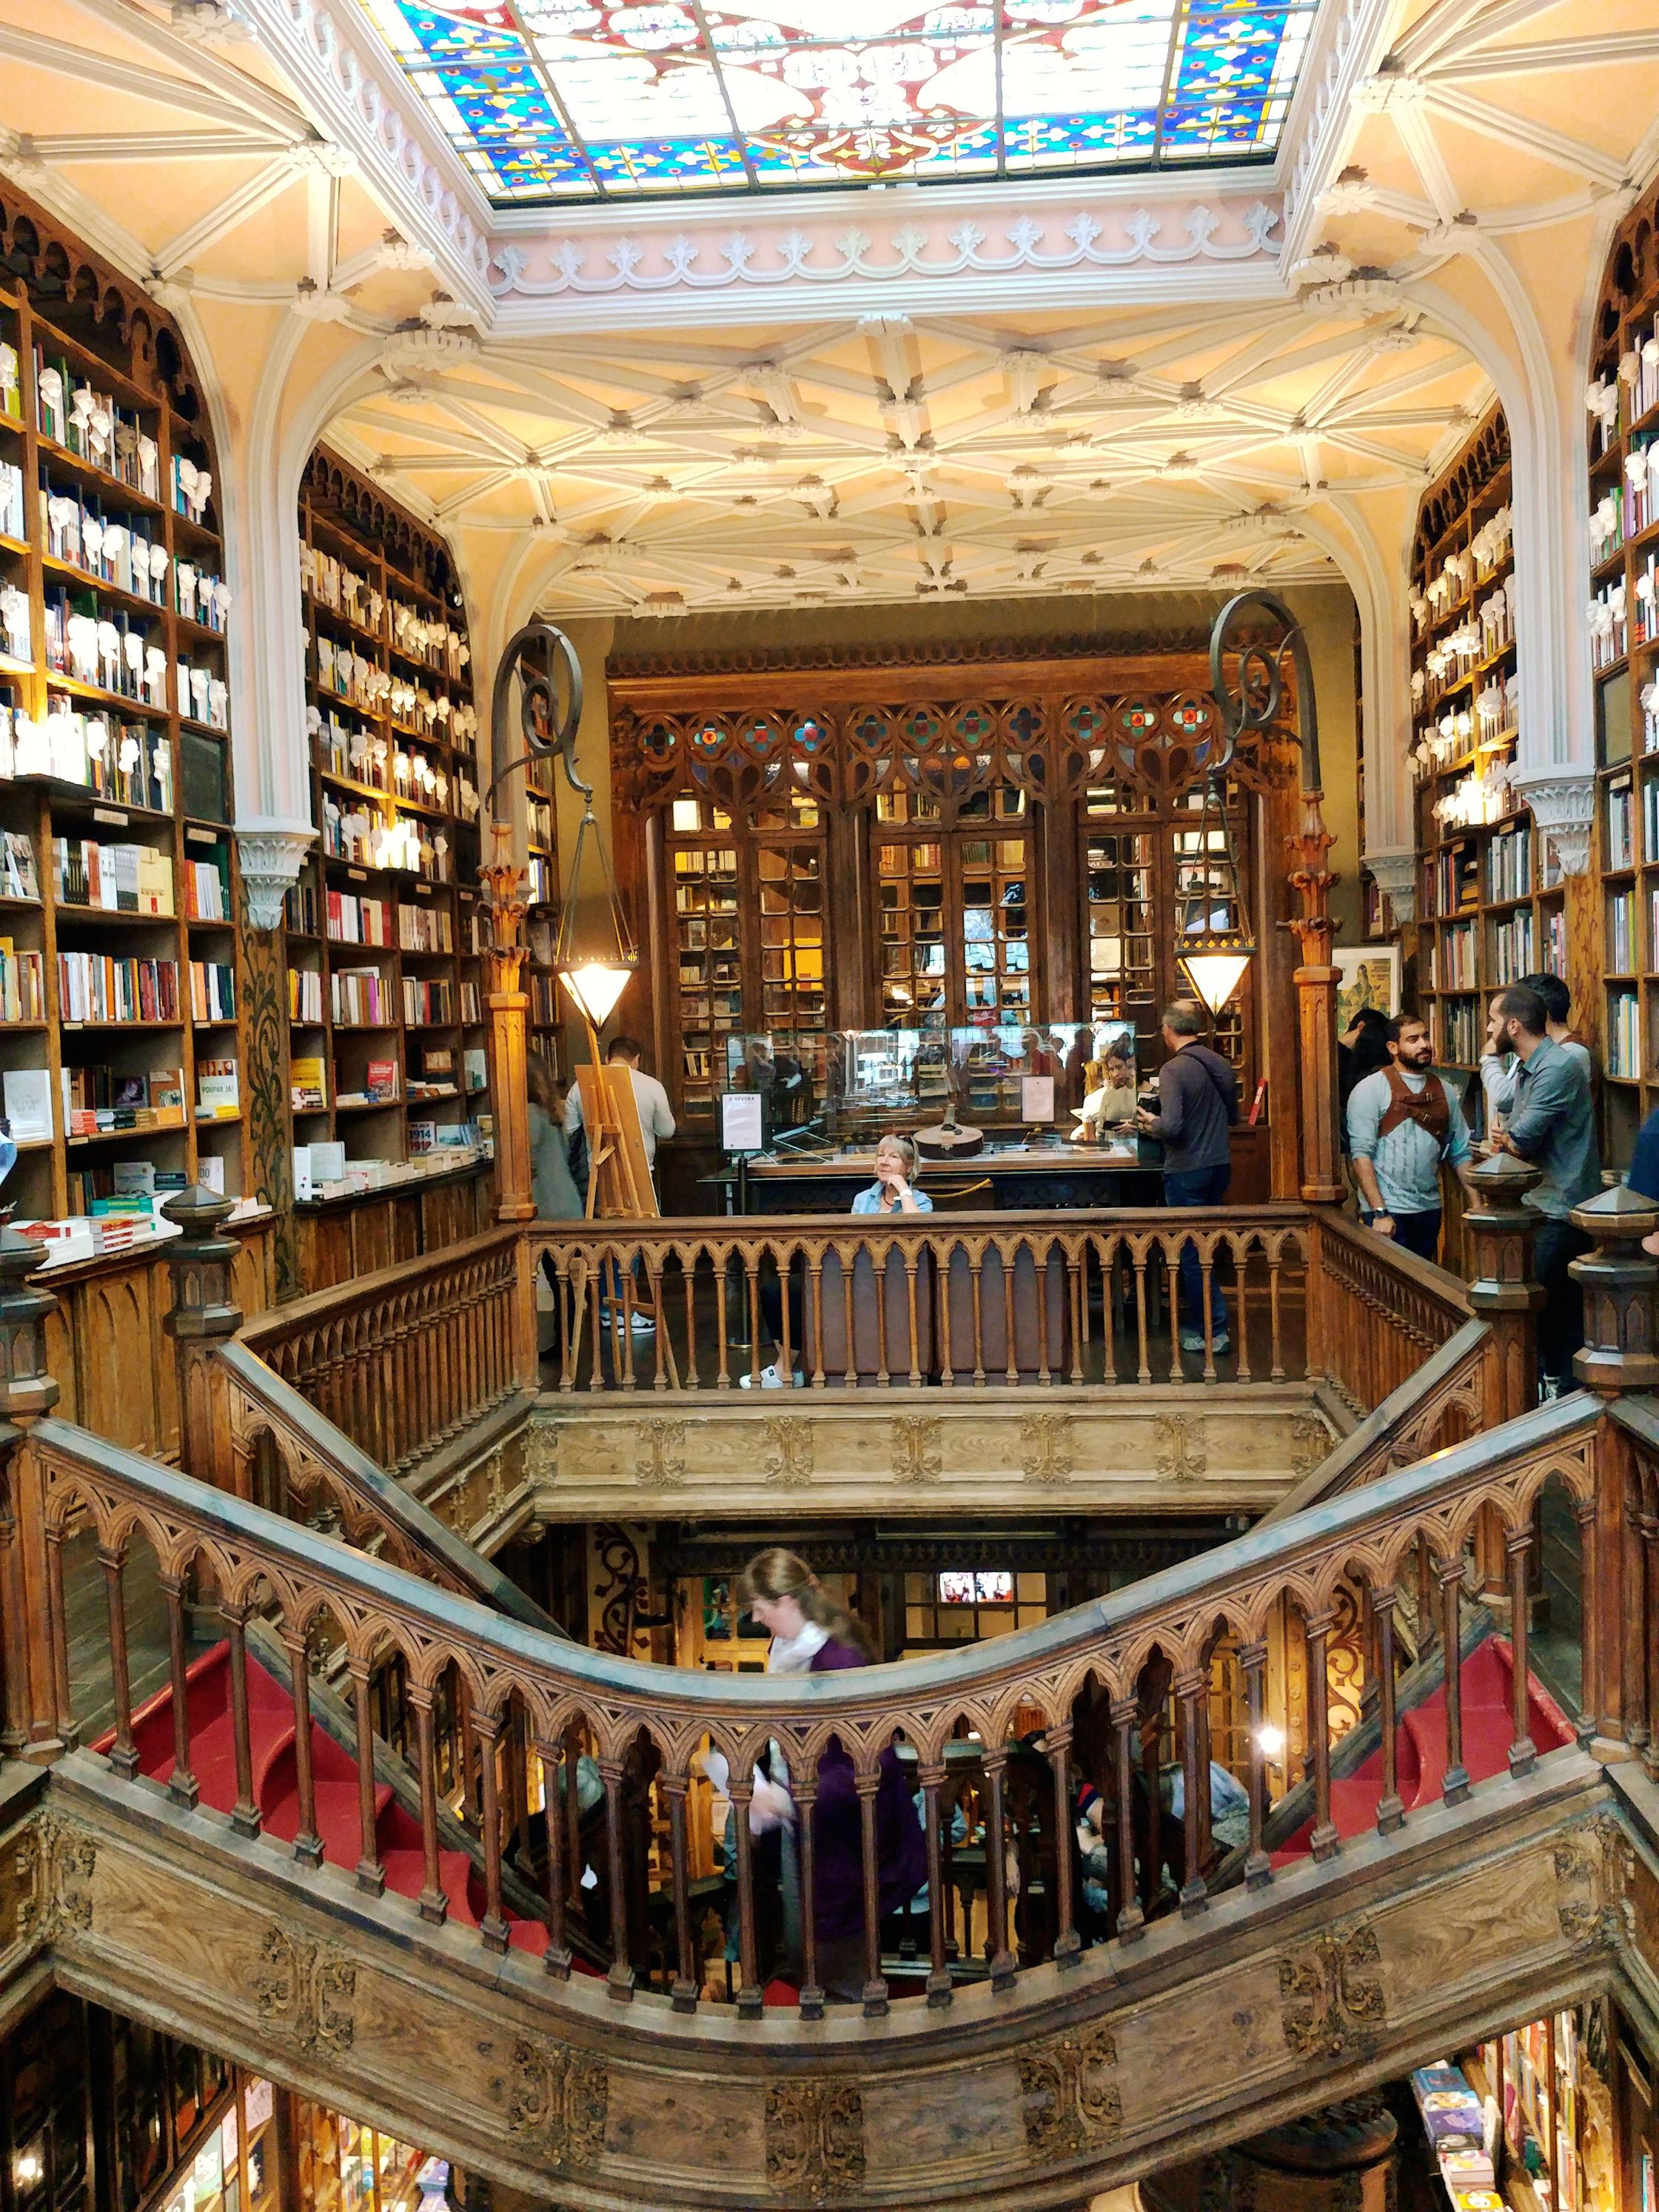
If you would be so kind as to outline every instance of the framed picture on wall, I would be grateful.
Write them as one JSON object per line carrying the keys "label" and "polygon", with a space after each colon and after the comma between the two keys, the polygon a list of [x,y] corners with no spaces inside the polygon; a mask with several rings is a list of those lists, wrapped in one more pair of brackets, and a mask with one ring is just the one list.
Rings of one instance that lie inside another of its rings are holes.
{"label": "framed picture on wall", "polygon": [[1337,999],[1337,1029],[1339,1036],[1345,1035],[1362,1011],[1373,1007],[1391,1017],[1401,1012],[1401,948],[1395,945],[1333,949],[1332,959],[1340,974]]}

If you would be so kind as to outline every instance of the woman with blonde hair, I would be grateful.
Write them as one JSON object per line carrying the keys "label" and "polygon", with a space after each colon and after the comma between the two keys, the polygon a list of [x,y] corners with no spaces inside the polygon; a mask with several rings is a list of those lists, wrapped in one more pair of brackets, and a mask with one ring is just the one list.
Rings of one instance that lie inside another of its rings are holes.
{"label": "woman with blonde hair", "polygon": [[[818,1761],[817,1796],[813,1808],[814,1896],[802,1904],[813,1913],[817,1980],[828,1996],[859,2002],[866,1977],[861,1813],[852,1759],[834,1736]],[[768,1672],[778,1674],[824,1674],[870,1664],[869,1648],[862,1628],[844,1606],[825,1591],[805,1562],[782,1547],[771,1547],[751,1559],[740,1581],[739,1596],[755,1620],[772,1635]],[[926,1842],[898,1757],[890,1747],[881,1754],[876,1815],[879,1911],[884,1915],[908,1904],[927,1880]],[[751,1831],[793,1830],[799,1815],[775,1744],[769,1776],[757,1775],[750,1814]]]}

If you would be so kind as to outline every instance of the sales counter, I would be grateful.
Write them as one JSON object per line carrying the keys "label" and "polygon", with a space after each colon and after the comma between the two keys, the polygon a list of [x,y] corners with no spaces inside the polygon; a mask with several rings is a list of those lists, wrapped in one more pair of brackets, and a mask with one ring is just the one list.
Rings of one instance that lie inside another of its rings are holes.
{"label": "sales counter", "polygon": [[[964,1160],[922,1163],[917,1180],[938,1212],[998,1209],[1067,1210],[1151,1206],[1161,1203],[1160,1146],[1132,1138],[1110,1145],[1075,1145],[1062,1141],[1029,1141],[1012,1133],[1006,1141],[990,1139],[981,1152]],[[846,1215],[857,1192],[875,1182],[875,1151],[866,1147],[798,1155],[763,1154],[726,1164],[700,1180],[720,1193],[727,1212]]]}

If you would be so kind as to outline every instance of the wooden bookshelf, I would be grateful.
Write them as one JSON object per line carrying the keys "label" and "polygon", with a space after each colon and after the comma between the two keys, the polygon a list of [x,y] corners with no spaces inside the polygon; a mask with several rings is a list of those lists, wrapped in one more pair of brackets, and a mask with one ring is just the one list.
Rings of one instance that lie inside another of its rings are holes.
{"label": "wooden bookshelf", "polygon": [[[0,1074],[42,1076],[52,1131],[24,1139],[3,1195],[22,1223],[81,1215],[111,1192],[117,1168],[149,1164],[161,1184],[217,1178],[230,1197],[252,1190],[246,1123],[246,1034],[237,982],[240,890],[234,841],[226,638],[238,620],[224,581],[211,439],[179,339],[149,301],[81,283],[42,306],[27,276],[0,285],[0,823],[10,856],[0,928],[13,953],[1,969]],[[199,1113],[200,1084],[220,1064],[236,1081],[221,1114]],[[80,1072],[87,1105],[72,1122],[64,1079]],[[36,895],[20,878],[27,851]]]}
{"label": "wooden bookshelf", "polygon": [[[349,1158],[409,1159],[411,1124],[456,1127],[488,1110],[488,1039],[480,950],[478,733],[463,604],[445,543],[326,448],[319,448],[306,475],[300,514],[313,811],[319,841],[286,906],[295,1143],[343,1140]],[[301,1092],[306,1062],[320,1062],[320,1102]]]}
{"label": "wooden bookshelf", "polygon": [[1413,770],[1416,786],[1419,998],[1431,1024],[1437,1065],[1473,1077],[1481,1055],[1490,994],[1529,972],[1566,972],[1565,891],[1528,808],[1513,803],[1504,776],[1515,762],[1520,711],[1512,606],[1513,564],[1509,434],[1501,410],[1493,409],[1421,503],[1412,562]]}
{"label": "wooden bookshelf", "polygon": [[1659,189],[1651,189],[1626,219],[1613,243],[1598,304],[1591,374],[1589,577],[1587,608],[1594,672],[1597,780],[1595,855],[1600,871],[1605,1002],[1604,1134],[1608,1164],[1626,1164],[1642,1119],[1659,1103],[1659,452],[1650,479],[1647,455],[1659,440],[1659,258],[1652,238]]}
{"label": "wooden bookshelf", "polygon": [[[541,757],[528,763],[524,775],[527,919],[526,927],[526,956],[523,984],[530,1000],[528,1018],[531,1044],[553,1073],[568,1077],[562,1046],[566,1010],[552,963],[559,921],[561,884],[556,791],[560,771],[556,757]],[[503,799],[514,787],[503,787]]]}

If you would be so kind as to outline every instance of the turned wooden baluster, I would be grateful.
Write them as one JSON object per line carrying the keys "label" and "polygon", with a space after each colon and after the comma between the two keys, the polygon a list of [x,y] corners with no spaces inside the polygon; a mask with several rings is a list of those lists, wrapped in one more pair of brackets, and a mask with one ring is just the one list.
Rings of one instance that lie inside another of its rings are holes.
{"label": "turned wooden baluster", "polygon": [[1046,1741],[1054,1786],[1054,1878],[1057,1893],[1057,1923],[1053,1955],[1056,1964],[1064,1968],[1072,1965],[1081,1956],[1081,1939],[1075,1927],[1073,1866],[1074,1808],[1070,1770],[1071,1727],[1063,1723],[1046,1730]]}
{"label": "turned wooden baluster", "polygon": [[1013,1986],[1017,1963],[1009,1944],[1003,1784],[1006,1768],[1006,1749],[987,1747],[982,1760],[988,1803],[985,1826],[985,1866],[992,1990],[1000,1991]]}
{"label": "turned wooden baluster", "polygon": [[1258,1641],[1241,1648],[1238,1656],[1245,1685],[1249,1765],[1248,1784],[1249,1834],[1244,1871],[1247,1889],[1264,1887],[1272,1879],[1272,1866],[1264,1842],[1267,1796],[1267,1753],[1261,1738],[1265,1723],[1265,1668],[1267,1654],[1266,1642]]}
{"label": "turned wooden baluster", "polygon": [[169,1677],[173,1735],[173,1765],[167,1786],[170,1796],[179,1804],[193,1809],[199,1801],[199,1785],[191,1766],[191,1735],[184,1596],[185,1583],[183,1573],[165,1571],[159,1577],[167,1615]]}
{"label": "turned wooden baluster", "polygon": [[686,1347],[685,1388],[694,1390],[699,1387],[695,1298],[697,1269],[702,1255],[700,1249],[682,1261],[681,1274],[684,1301]]}
{"label": "turned wooden baluster", "polygon": [[1381,1738],[1383,1789],[1376,1813],[1376,1823],[1380,1833],[1392,1834],[1404,1825],[1405,1814],[1397,1780],[1397,1728],[1395,1671],[1395,1613],[1398,1594],[1393,1584],[1372,1586],[1369,1595],[1376,1632],[1377,1673],[1377,1715]]}
{"label": "turned wooden baluster", "polygon": [[753,1792],[752,1776],[746,1772],[741,1779],[732,1775],[727,1794],[733,1808],[736,1846],[740,1980],[737,2002],[739,2019],[758,2020],[763,2013],[763,1991],[759,1983],[752,1844],[749,1817]]}
{"label": "turned wooden baluster", "polygon": [[[1010,1387],[1017,1386],[1019,1380],[1018,1360],[1016,1276],[1019,1243],[1016,1241],[1012,1249],[1005,1249],[1001,1238],[994,1239],[993,1246],[999,1258],[1003,1304],[1003,1328],[1005,1348],[1005,1382]],[[1024,1248],[1030,1253],[1039,1304],[1042,1299],[1042,1285],[1035,1251],[1028,1242]]]}
{"label": "turned wooden baluster", "polygon": [[[803,1954],[803,1977],[799,2002],[801,2018],[811,2021],[823,2017],[825,1994],[819,1982],[816,1896],[816,1827],[817,1774],[815,1764],[810,1775],[805,1773],[791,1784],[798,1813],[796,1832],[799,1857]],[[792,1764],[807,1765],[811,1763],[796,1759],[792,1748]]]}
{"label": "turned wooden baluster", "polygon": [[373,1720],[371,1706],[371,1669],[368,1656],[354,1652],[348,1657],[354,1704],[360,1823],[360,1857],[355,1872],[358,1887],[377,1897],[385,1892],[385,1870],[380,1856]]}
{"label": "turned wooden baluster", "polygon": [[976,1247],[971,1245],[967,1248],[971,1283],[973,1329],[975,1359],[973,1382],[975,1388],[984,1389],[988,1380],[984,1362],[984,1343],[982,1317],[983,1241]]}
{"label": "turned wooden baluster", "polygon": [[438,1795],[432,1685],[411,1683],[407,1694],[416,1723],[416,1763],[419,1785],[423,1861],[423,1883],[416,1902],[420,1918],[431,1925],[442,1925],[447,1915],[448,1901],[442,1886],[438,1820]]}
{"label": "turned wooden baluster", "polygon": [[1328,1651],[1329,1635],[1335,1624],[1334,1613],[1328,1609],[1305,1619],[1304,1626],[1308,1680],[1308,1753],[1315,1788],[1315,1814],[1309,1847],[1316,1861],[1334,1857],[1340,1847],[1339,1833],[1331,1817],[1331,1779],[1328,1699]]}
{"label": "turned wooden baluster", "polygon": [[64,1532],[61,1526],[48,1525],[45,1544],[52,1687],[56,1715],[56,1733],[65,1748],[74,1748],[79,1742],[79,1732],[73,1709],[69,1660],[69,1633],[63,1557]]}
{"label": "turned wooden baluster", "polygon": [[1249,1237],[1239,1237],[1228,1233],[1227,1243],[1233,1257],[1234,1293],[1236,1308],[1231,1332],[1236,1356],[1236,1378],[1240,1384],[1249,1384],[1253,1379],[1249,1355],[1249,1315],[1246,1295],[1249,1250],[1252,1241]]}
{"label": "turned wooden baluster", "polygon": [[1461,1803],[1469,1794],[1469,1778],[1463,1762],[1462,1705],[1461,1597],[1463,1563],[1461,1554],[1453,1559],[1437,1561],[1443,1607],[1442,1633],[1444,1657],[1446,1770],[1442,1795],[1446,1804]]}
{"label": "turned wooden baluster", "polygon": [[1200,1760],[1199,1701],[1208,1687],[1207,1670],[1194,1668],[1177,1674],[1173,1684],[1180,1713],[1184,1797],[1184,1877],[1178,1898],[1183,1917],[1190,1917],[1206,1908],[1208,1899],[1207,1886],[1201,1871],[1202,1831],[1201,1801],[1208,1796],[1208,1773]]}
{"label": "turned wooden baluster", "polygon": [[115,1719],[115,1741],[107,1756],[112,1771],[128,1780],[137,1771],[139,1759],[132,1735],[130,1661],[123,1577],[127,1546],[100,1546],[98,1556],[105,1580]]}
{"label": "turned wooden baluster", "polygon": [[1170,1346],[1170,1381],[1177,1384],[1185,1380],[1181,1363],[1179,1289],[1179,1260],[1183,1239],[1170,1240],[1166,1235],[1163,1239],[1167,1277],[1167,1315]]}
{"label": "turned wooden baluster", "polygon": [[855,1774],[855,1787],[860,1804],[862,1857],[864,1957],[865,1978],[861,1994],[863,2011],[866,2019],[884,2016],[889,2009],[888,1986],[881,1971],[879,1873],[878,1849],[877,1800],[881,1778],[878,1770]]}
{"label": "turned wooden baluster", "polygon": [[929,2008],[940,2008],[951,2002],[952,1984],[946,1958],[945,1872],[941,1843],[939,1791],[946,1776],[942,1762],[923,1763],[919,1773],[924,1802],[924,1825],[927,1850],[929,1907],[930,1970],[927,1984],[927,1998]]}
{"label": "turned wooden baluster", "polygon": [[1112,1700],[1109,1715],[1115,1735],[1118,1871],[1122,1901],[1115,1928],[1121,1941],[1134,1941],[1143,1930],[1146,1917],[1136,1880],[1133,1805],[1133,1741],[1139,1710],[1137,1697]]}
{"label": "turned wooden baluster", "polygon": [[542,1767],[546,1854],[545,1887],[549,1910],[549,1936],[544,1960],[545,1972],[557,1979],[568,1979],[572,1954],[567,1935],[567,1897],[569,1880],[577,1863],[568,1848],[565,1813],[566,1798],[576,1796],[577,1778],[574,1759],[565,1756],[561,1742],[550,1736],[536,1738],[535,1749]]}
{"label": "turned wooden baluster", "polygon": [[261,1833],[262,1816],[255,1798],[248,1696],[246,1625],[253,1607],[246,1602],[231,1604],[222,1601],[220,1609],[227,1628],[232,1707],[234,1747],[238,1796],[231,1814],[231,1824],[236,1833],[252,1838]]}
{"label": "turned wooden baluster", "polygon": [[471,1725],[480,1753],[481,1826],[484,1859],[486,1902],[484,1914],[479,1923],[479,1936],[485,1948],[505,1954],[510,1938],[502,1904],[502,1840],[499,1797],[498,1753],[504,1723],[503,1715],[496,1711],[480,1711],[474,1710]]}
{"label": "turned wooden baluster", "polygon": [[814,1249],[810,1258],[810,1292],[815,1361],[811,1379],[813,1388],[823,1389],[827,1377],[823,1363],[823,1262],[821,1255]]}
{"label": "turned wooden baluster", "polygon": [[663,1776],[662,1789],[669,1808],[672,1893],[678,1971],[672,1990],[672,2008],[676,2014],[689,2014],[696,2012],[701,1988],[690,1905],[690,1875],[687,1813],[688,1773],[682,1771]]}
{"label": "turned wooden baluster", "polygon": [[1275,1240],[1269,1259],[1269,1303],[1271,1350],[1270,1379],[1276,1382],[1284,1380],[1281,1312],[1282,1245]]}
{"label": "turned wooden baluster", "polygon": [[912,1388],[920,1387],[922,1380],[920,1358],[917,1296],[917,1277],[919,1261],[919,1249],[915,1240],[907,1240],[904,1249],[909,1362],[908,1379]]}
{"label": "turned wooden baluster", "polygon": [[1532,1544],[1532,1522],[1529,1516],[1506,1528],[1505,1544],[1508,1562],[1511,1615],[1513,1717],[1515,1736],[1508,1753],[1509,1771],[1517,1778],[1532,1771],[1537,1759],[1530,1727],[1528,1566]]}
{"label": "turned wooden baluster", "polygon": [[309,1692],[308,1650],[307,1635],[283,1629],[283,1638],[289,1660],[295,1731],[295,1781],[299,1824],[292,1848],[295,1859],[315,1868],[323,1859],[323,1841],[317,1831]]}

